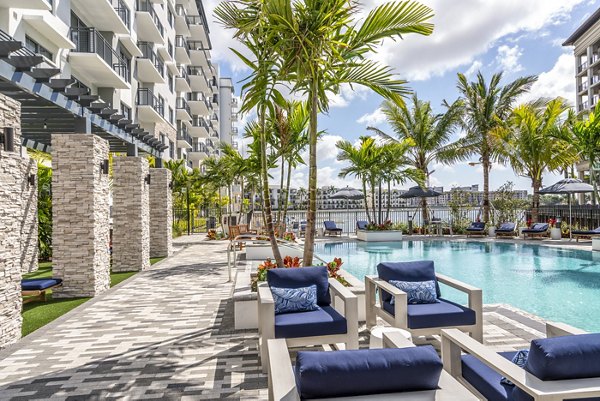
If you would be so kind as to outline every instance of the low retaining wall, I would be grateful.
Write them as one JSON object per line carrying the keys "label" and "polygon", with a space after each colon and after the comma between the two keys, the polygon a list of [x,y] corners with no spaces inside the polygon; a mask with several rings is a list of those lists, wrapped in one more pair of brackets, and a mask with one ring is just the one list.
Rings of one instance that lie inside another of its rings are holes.
{"label": "low retaining wall", "polygon": [[398,230],[377,231],[357,230],[357,238],[362,241],[369,242],[382,242],[401,241],[403,236],[402,231]]}

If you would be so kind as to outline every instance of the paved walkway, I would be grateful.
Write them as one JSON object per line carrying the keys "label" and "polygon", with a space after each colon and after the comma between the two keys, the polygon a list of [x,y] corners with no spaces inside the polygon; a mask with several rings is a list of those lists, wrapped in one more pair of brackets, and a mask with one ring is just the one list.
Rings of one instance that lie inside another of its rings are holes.
{"label": "paved walkway", "polygon": [[[178,241],[187,247],[174,256],[137,275],[53,322],[0,353],[0,400],[34,400],[43,399],[92,400],[116,399],[267,400],[267,378],[261,374],[258,359],[256,331],[233,331],[232,283],[227,283],[225,242],[202,242],[200,235]],[[503,306],[485,306],[485,338],[487,343],[503,350],[527,347],[530,340],[543,334],[543,325],[540,320]],[[368,342],[364,330],[360,335],[363,346]]]}

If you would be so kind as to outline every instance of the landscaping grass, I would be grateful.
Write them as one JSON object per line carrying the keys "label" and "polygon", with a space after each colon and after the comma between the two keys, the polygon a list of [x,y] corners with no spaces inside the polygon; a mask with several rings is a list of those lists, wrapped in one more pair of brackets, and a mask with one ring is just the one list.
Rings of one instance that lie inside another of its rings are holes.
{"label": "landscaping grass", "polygon": [[[36,301],[23,305],[22,315],[23,319],[22,336],[25,336],[29,334],[82,304],[92,298],[58,299],[52,299],[52,291],[47,291],[47,302]],[[40,262],[38,271],[22,275],[24,279],[41,278],[52,278],[52,262]],[[138,273],[136,272],[121,272],[115,273],[111,272],[110,276],[111,280],[111,287],[116,285]],[[165,258],[151,258],[150,262],[152,266]]]}

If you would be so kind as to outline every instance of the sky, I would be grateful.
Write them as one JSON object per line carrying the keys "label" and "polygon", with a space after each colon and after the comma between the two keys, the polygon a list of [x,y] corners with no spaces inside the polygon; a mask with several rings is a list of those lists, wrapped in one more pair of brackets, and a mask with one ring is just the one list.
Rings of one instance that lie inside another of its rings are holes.
{"label": "sky", "polygon": [[[522,101],[543,97],[564,97],[574,104],[575,90],[573,48],[561,46],[565,39],[600,6],[599,0],[420,0],[434,11],[434,33],[429,36],[407,35],[400,41],[386,41],[372,57],[393,67],[398,77],[409,81],[408,87],[422,99],[430,101],[435,112],[443,112],[443,100],[453,101],[458,98],[457,73],[463,73],[473,79],[479,69],[488,79],[495,72],[504,71],[504,84],[525,75],[537,75],[539,79]],[[327,131],[318,145],[318,187],[333,185],[339,187],[347,185],[361,188],[357,179],[338,179],[338,171],[345,166],[336,160],[337,152],[335,145],[341,138],[355,143],[361,135],[369,135],[366,126],[375,126],[385,132],[391,132],[380,110],[382,98],[361,87],[343,87],[340,94],[332,97],[330,113],[319,116],[319,128]],[[231,76],[236,84],[236,93],[240,94],[241,82],[250,72],[229,48],[242,49],[231,37],[231,32],[216,23],[212,11],[219,1],[210,0],[205,2],[211,33],[213,63],[219,63],[220,76]],[[469,166],[467,161],[450,166],[436,165],[429,184],[446,188],[478,184],[482,189],[483,179],[481,166]],[[510,166],[494,165],[491,172],[491,189],[495,189],[511,180],[517,189],[531,190],[530,179],[516,176]],[[293,172],[292,187],[307,187],[308,167],[302,166]],[[359,4],[366,10],[384,2],[377,0],[362,0]],[[558,175],[546,173],[542,184],[549,185],[560,179]],[[255,116],[242,116],[238,125],[242,133],[244,124]],[[278,183],[278,172],[272,171],[273,179]],[[408,183],[400,187],[406,188],[414,184]],[[244,141],[240,139],[242,153]]]}

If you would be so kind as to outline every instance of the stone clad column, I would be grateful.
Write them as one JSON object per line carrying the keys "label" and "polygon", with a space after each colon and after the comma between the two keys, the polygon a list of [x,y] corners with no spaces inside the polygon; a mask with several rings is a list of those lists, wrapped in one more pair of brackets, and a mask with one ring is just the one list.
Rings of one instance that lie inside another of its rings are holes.
{"label": "stone clad column", "polygon": [[146,178],[149,174],[149,168],[148,161],[142,157],[126,156],[128,157],[114,157],[113,162],[113,205],[112,270],[116,272],[145,270],[150,267],[149,196],[149,187]]}
{"label": "stone clad column", "polygon": [[23,174],[24,178],[22,186],[22,212],[23,214],[20,227],[21,241],[20,263],[22,273],[29,273],[38,270],[39,247],[38,242],[38,199],[37,162],[32,159],[26,159],[23,164]]}
{"label": "stone clad column", "polygon": [[151,175],[150,196],[150,258],[172,256],[172,192],[170,187],[171,177],[171,171],[164,168],[153,168],[149,170]]}
{"label": "stone clad column", "polygon": [[109,145],[107,141],[92,134],[52,134],[53,196],[53,276],[64,280],[62,288],[53,291],[53,298],[91,297],[101,294],[110,287],[109,222],[109,176],[102,171],[102,164],[108,160]]}

